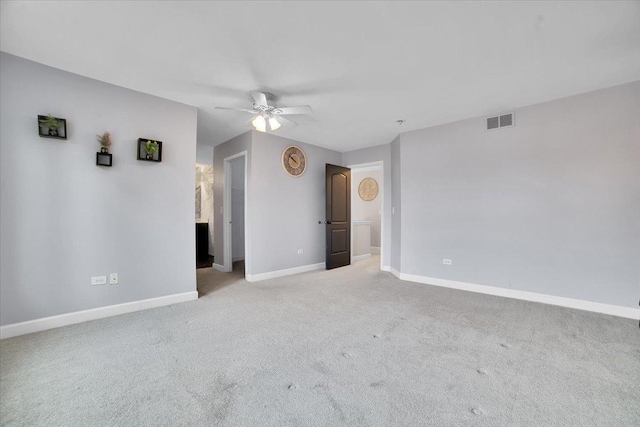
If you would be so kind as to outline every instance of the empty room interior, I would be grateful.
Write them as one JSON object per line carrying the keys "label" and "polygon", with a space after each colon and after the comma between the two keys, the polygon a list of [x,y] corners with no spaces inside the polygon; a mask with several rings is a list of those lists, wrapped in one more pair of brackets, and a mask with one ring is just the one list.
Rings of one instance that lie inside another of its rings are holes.
{"label": "empty room interior", "polygon": [[640,1],[343,1],[77,1],[2,1],[0,10],[0,425],[7,426],[639,426],[640,420]]}

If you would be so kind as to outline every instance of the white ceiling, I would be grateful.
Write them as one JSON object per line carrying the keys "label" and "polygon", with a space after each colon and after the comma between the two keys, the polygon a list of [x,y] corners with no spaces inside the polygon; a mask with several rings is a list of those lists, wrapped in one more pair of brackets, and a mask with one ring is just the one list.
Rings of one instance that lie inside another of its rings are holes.
{"label": "white ceiling", "polygon": [[[248,114],[214,110],[213,106],[250,107],[249,89],[275,93],[279,105],[310,104],[314,110],[313,116],[288,116],[299,124],[298,128],[276,130],[279,135],[341,151],[388,143],[399,133],[466,118],[490,114],[640,79],[640,2],[180,2],[1,2],[0,50],[82,75],[199,107],[198,144],[216,145],[250,129]],[[395,123],[399,118],[407,121],[401,128]]]}

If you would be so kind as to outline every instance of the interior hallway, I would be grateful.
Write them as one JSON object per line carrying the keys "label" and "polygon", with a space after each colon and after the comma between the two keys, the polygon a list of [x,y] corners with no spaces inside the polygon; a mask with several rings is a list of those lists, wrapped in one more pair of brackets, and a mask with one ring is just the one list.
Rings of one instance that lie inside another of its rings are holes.
{"label": "interior hallway", "polygon": [[254,283],[243,281],[241,269],[225,275],[213,269],[198,269],[199,300],[65,327],[2,341],[0,364],[2,378],[0,411],[3,425],[227,425],[231,426],[304,425],[634,425],[640,424],[640,338],[637,321],[541,304],[403,282],[380,270],[378,255],[345,268],[314,272]]}

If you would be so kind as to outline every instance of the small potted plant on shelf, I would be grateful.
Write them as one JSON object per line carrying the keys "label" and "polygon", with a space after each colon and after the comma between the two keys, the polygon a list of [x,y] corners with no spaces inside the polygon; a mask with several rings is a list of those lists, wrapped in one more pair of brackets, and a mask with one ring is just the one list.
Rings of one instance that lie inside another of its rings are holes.
{"label": "small potted plant on shelf", "polygon": [[101,146],[101,153],[107,153],[109,152],[109,148],[111,144],[111,136],[109,132],[105,131],[102,135],[97,135],[97,139],[99,143]]}
{"label": "small potted plant on shelf", "polygon": [[44,133],[44,129],[47,129],[50,136],[58,136],[58,129],[60,125],[56,119],[56,118],[49,114],[43,119],[39,119],[40,126]]}
{"label": "small potted plant on shelf", "polygon": [[146,153],[146,159],[149,160],[153,160],[154,156],[154,155],[158,150],[158,144],[152,141],[148,140],[147,141],[144,146],[144,150]]}

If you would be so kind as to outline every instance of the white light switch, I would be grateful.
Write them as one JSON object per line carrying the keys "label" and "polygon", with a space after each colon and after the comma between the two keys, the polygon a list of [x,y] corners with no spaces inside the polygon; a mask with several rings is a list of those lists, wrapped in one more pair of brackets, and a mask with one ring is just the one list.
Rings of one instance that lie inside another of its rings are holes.
{"label": "white light switch", "polygon": [[452,260],[450,259],[443,259],[443,264],[446,265],[452,265]]}

